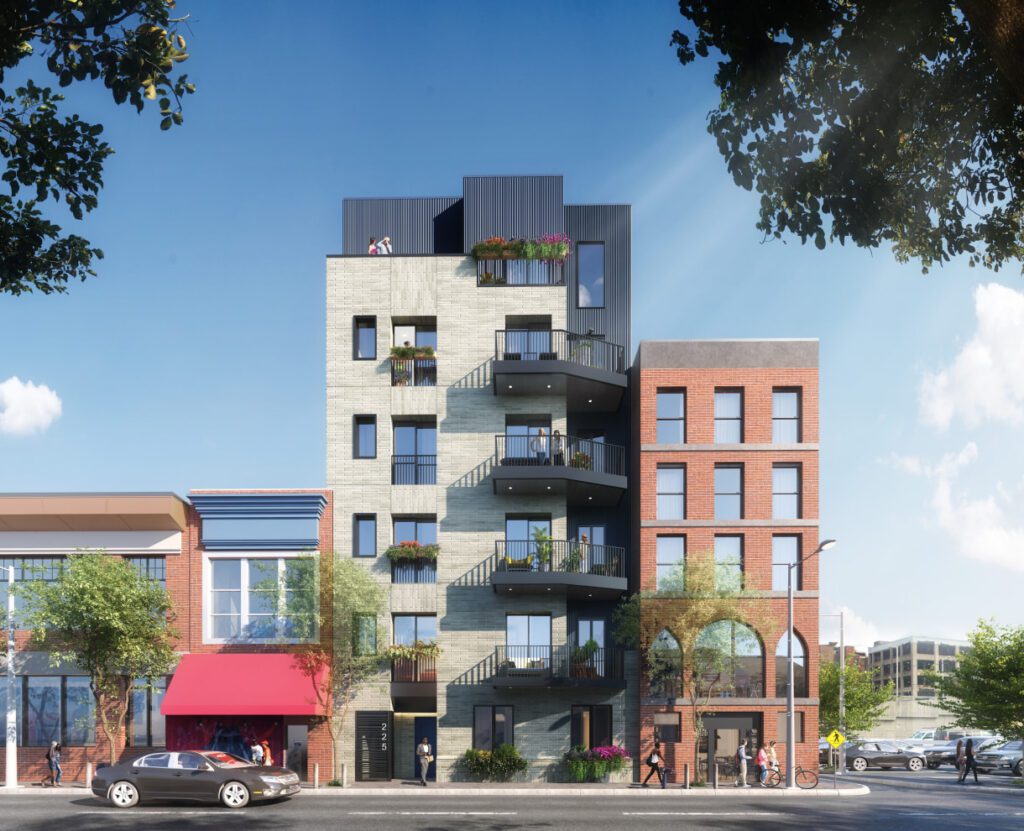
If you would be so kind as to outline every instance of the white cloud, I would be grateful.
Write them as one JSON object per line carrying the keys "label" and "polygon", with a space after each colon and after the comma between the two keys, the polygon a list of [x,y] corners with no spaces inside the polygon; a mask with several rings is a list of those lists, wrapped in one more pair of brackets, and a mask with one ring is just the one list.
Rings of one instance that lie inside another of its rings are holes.
{"label": "white cloud", "polygon": [[843,627],[845,644],[854,646],[863,652],[877,641],[890,640],[900,636],[892,633],[867,620],[846,605],[834,606],[826,606],[827,613],[823,612],[821,617],[819,638],[822,643],[833,642],[839,643],[840,637],[840,625],[839,612],[843,613]]}
{"label": "white cloud", "polygon": [[28,435],[46,430],[61,414],[62,408],[61,400],[55,392],[45,385],[37,385],[30,381],[22,382],[16,375],[0,383],[0,433],[12,435]]}
{"label": "white cloud", "polygon": [[935,373],[926,373],[921,381],[919,402],[922,420],[941,430],[948,428],[954,418],[958,417],[971,427],[987,420],[1017,424],[1024,422],[1024,326],[1024,294],[997,283],[978,286],[975,293],[976,332],[955,358],[951,364]]}

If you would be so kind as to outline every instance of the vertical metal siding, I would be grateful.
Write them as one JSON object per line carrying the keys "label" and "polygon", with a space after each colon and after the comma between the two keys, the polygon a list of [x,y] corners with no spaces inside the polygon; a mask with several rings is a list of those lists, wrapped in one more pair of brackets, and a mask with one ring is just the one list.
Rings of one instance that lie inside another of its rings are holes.
{"label": "vertical metal siding", "polygon": [[498,235],[508,238],[535,239],[545,234],[564,233],[563,182],[562,176],[468,176],[463,178],[464,206],[464,243],[467,254],[475,243],[492,236]]}
{"label": "vertical metal siding", "polygon": [[[583,334],[590,329],[604,336],[609,341],[623,346],[627,355],[631,352],[631,330],[630,325],[631,303],[631,213],[629,205],[566,205],[565,210],[565,230],[574,245],[567,274],[568,329]],[[577,242],[605,242],[605,307],[597,309],[580,309],[577,305],[578,288],[576,246]]]}
{"label": "vertical metal siding", "polygon": [[379,239],[386,235],[391,237],[393,254],[457,254],[463,252],[462,225],[462,201],[460,197],[426,197],[422,198],[367,198],[345,199],[343,203],[343,254],[366,254],[370,236]]}

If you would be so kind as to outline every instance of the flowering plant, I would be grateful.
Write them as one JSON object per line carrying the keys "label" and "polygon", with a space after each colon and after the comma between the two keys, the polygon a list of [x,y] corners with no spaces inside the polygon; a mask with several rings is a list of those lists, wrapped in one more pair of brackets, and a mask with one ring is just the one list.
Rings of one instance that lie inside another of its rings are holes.
{"label": "flowering plant", "polygon": [[441,547],[437,544],[430,544],[424,545],[413,539],[412,541],[401,541],[395,545],[389,546],[385,553],[392,562],[425,560],[430,561],[436,561]]}
{"label": "flowering plant", "polygon": [[394,661],[403,660],[414,660],[421,657],[427,657],[436,658],[440,656],[441,650],[438,644],[433,641],[417,641],[413,644],[405,645],[390,645],[384,651],[384,657],[388,660]]}
{"label": "flowering plant", "polygon": [[475,244],[472,249],[472,254],[477,260],[508,259],[526,259],[549,260],[562,262],[570,255],[571,240],[564,234],[548,234],[533,240],[508,240],[499,236],[488,238]]}
{"label": "flowering plant", "polygon": [[599,746],[588,749],[581,746],[574,747],[564,755],[563,760],[570,780],[577,782],[596,781],[608,774],[622,771],[630,758],[624,748],[613,745]]}

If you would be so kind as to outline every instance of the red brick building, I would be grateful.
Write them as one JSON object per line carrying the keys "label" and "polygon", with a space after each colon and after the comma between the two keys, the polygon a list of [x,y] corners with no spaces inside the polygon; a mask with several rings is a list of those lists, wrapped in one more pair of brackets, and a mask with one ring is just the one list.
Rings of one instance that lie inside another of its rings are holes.
{"label": "red brick building", "polygon": [[[633,368],[633,511],[634,581],[641,589],[645,612],[670,618],[666,598],[689,562],[714,560],[715,579],[759,596],[738,600],[738,620],[717,622],[697,639],[698,646],[724,634],[735,661],[715,687],[700,747],[702,765],[730,768],[739,741],[776,741],[780,764],[786,765],[786,565],[814,553],[819,541],[818,482],[818,343],[814,341],[642,341]],[[795,569],[794,633],[797,764],[817,765],[818,558],[811,558]],[[646,758],[656,735],[663,740],[671,781],[682,781],[684,763],[692,764],[695,743],[683,678],[652,678],[645,671],[640,704],[641,758]],[[669,626],[663,627],[653,645],[665,655],[685,653]],[[744,620],[744,609],[755,610],[757,620]],[[690,671],[685,655],[679,661],[681,673]]]}

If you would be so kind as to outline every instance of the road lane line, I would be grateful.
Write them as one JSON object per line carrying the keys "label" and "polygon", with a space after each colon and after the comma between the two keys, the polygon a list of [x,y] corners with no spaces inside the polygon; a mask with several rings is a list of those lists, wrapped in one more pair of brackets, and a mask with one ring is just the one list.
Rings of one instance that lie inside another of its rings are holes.
{"label": "road lane line", "polygon": [[518,812],[512,811],[349,811],[347,815],[356,816],[515,816]]}
{"label": "road lane line", "polygon": [[788,815],[780,812],[754,811],[735,811],[731,812],[715,811],[637,811],[631,812],[623,811],[622,816],[682,816],[703,817],[707,816],[722,817],[779,817]]}

